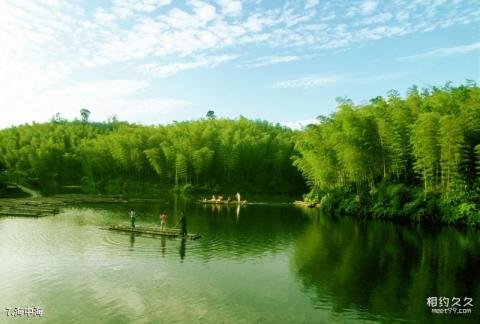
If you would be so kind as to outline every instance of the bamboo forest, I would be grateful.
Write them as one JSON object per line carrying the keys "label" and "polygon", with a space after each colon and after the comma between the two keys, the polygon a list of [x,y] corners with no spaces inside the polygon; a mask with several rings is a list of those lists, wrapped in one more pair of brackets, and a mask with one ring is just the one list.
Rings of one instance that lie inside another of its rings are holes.
{"label": "bamboo forest", "polygon": [[328,116],[317,116],[317,122],[298,130],[260,120],[217,118],[211,110],[206,118],[172,123],[168,125],[148,126],[113,120],[102,122],[89,121],[89,110],[82,109],[82,118],[69,121],[57,114],[47,123],[24,124],[0,130],[0,192],[5,192],[8,183],[22,183],[40,190],[45,195],[60,193],[75,187],[85,193],[120,194],[136,195],[161,191],[192,193],[242,192],[249,193],[302,195],[305,203],[319,208],[327,214],[394,220],[404,222],[425,222],[480,225],[480,88],[469,80],[465,85],[423,88],[411,87],[403,99],[397,91],[391,90],[386,97],[374,97],[367,103],[358,105],[346,98],[338,98],[336,111]]}

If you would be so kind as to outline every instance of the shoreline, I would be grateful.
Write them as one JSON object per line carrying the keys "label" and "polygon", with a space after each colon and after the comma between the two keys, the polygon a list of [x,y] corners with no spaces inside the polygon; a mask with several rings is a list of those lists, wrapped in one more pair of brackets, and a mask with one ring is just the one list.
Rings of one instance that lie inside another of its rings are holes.
{"label": "shoreline", "polygon": [[[80,194],[59,194],[59,195],[35,197],[0,197],[0,217],[4,216],[9,217],[42,217],[51,215],[55,215],[61,212],[63,207],[70,205],[87,204],[138,204],[159,203],[165,200],[165,197],[150,198],[126,197],[119,195],[102,195]],[[430,219],[416,220],[398,214],[398,216],[391,217],[366,215],[361,211],[354,214],[337,211],[324,213],[324,215],[331,217],[344,217],[359,220],[388,222],[392,222],[396,224],[415,224],[439,226],[452,226],[458,228],[469,228],[480,229],[480,224],[469,224],[465,222],[458,222],[434,221]],[[299,200],[289,201],[279,201],[275,199],[271,201],[265,201],[253,200],[242,206],[256,205],[271,206],[293,206],[306,211],[311,210],[316,210],[321,212],[320,203],[311,203]],[[203,205],[196,200],[198,195],[183,195],[186,199],[190,199],[193,203]],[[283,195],[261,195],[264,197],[280,197]],[[229,206],[237,207],[236,203]],[[173,193],[168,193],[171,195],[177,195]],[[228,203],[221,206],[228,206]]]}

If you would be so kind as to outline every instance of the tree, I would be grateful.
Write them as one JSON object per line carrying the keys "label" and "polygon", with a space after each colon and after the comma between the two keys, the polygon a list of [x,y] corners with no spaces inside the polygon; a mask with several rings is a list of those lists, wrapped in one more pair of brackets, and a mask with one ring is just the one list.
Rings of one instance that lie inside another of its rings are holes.
{"label": "tree", "polygon": [[198,186],[200,176],[207,173],[207,171],[211,165],[213,158],[214,152],[207,147],[204,147],[200,149],[193,152],[192,159],[192,163],[194,172],[196,176],[196,183]]}
{"label": "tree", "polygon": [[180,153],[176,155],[175,166],[175,185],[178,185],[182,181],[185,185],[188,181],[188,169],[187,160],[185,156]]}
{"label": "tree", "polygon": [[479,181],[480,183],[480,144],[479,144],[475,146],[476,159],[476,163],[477,181]]}
{"label": "tree", "polygon": [[88,123],[90,114],[90,111],[88,109],[82,108],[80,111],[81,119],[83,123]]}
{"label": "tree", "polygon": [[214,119],[216,118],[215,113],[213,110],[209,110],[206,115],[207,118],[210,119]]}
{"label": "tree", "polygon": [[114,114],[107,117],[107,123],[115,123],[119,121],[118,116],[117,114]]}
{"label": "tree", "polygon": [[58,111],[53,117],[52,115],[51,122],[54,123],[63,123],[67,122],[67,119],[61,117],[61,115]]}
{"label": "tree", "polygon": [[413,153],[416,159],[414,166],[414,170],[419,174],[420,174],[424,184],[424,190],[425,196],[431,192],[435,192],[437,187],[440,170],[439,166],[440,154],[438,139],[439,131],[439,114],[431,112],[422,114],[419,117],[413,128],[412,139]]}
{"label": "tree", "polygon": [[152,149],[145,150],[144,153],[146,156],[150,164],[153,168],[157,174],[158,176],[162,176],[165,171],[164,169],[166,168],[165,163],[165,157],[162,149],[156,148],[150,148]]}
{"label": "tree", "polygon": [[441,172],[442,178],[442,193],[446,201],[448,201],[453,193],[461,194],[462,189],[461,166],[464,161],[464,139],[462,126],[455,117],[448,115],[441,118],[440,123]]}

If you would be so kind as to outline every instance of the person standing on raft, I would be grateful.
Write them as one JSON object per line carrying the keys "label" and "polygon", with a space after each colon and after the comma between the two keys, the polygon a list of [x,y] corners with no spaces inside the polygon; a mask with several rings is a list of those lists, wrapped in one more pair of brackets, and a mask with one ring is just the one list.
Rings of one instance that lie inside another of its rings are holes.
{"label": "person standing on raft", "polygon": [[130,211],[131,223],[131,227],[135,227],[135,212],[133,208],[132,207]]}
{"label": "person standing on raft", "polygon": [[161,230],[164,230],[165,226],[166,223],[168,218],[167,213],[168,212],[164,211],[163,212],[160,216],[160,223],[161,227],[160,225]]}
{"label": "person standing on raft", "polygon": [[181,224],[180,235],[182,236],[186,236],[187,234],[187,218],[183,211],[181,214],[181,217],[178,223],[177,222],[177,227],[180,223]]}

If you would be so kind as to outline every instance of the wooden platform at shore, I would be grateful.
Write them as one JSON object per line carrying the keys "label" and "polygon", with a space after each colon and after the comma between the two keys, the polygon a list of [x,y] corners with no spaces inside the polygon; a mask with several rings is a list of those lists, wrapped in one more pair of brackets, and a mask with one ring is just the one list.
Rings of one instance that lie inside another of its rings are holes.
{"label": "wooden platform at shore", "polygon": [[318,203],[310,203],[302,201],[294,201],[293,203],[295,206],[309,208],[319,208],[320,206],[320,204]]}
{"label": "wooden platform at shore", "polygon": [[[114,225],[107,228],[110,230],[122,231],[124,232],[139,233],[157,235],[173,237],[181,237],[180,231],[177,229],[166,229],[162,230],[157,227],[140,227],[138,226],[134,227],[123,225]],[[186,238],[191,240],[195,240],[201,238],[201,235],[197,234],[187,234]]]}
{"label": "wooden platform at shore", "polygon": [[4,199],[0,199],[0,216],[30,217],[42,217],[46,216],[53,215],[60,213],[61,208],[65,205],[61,202],[49,199],[40,198],[20,199],[12,199],[6,198]]}
{"label": "wooden platform at shore", "polygon": [[240,202],[231,200],[230,202],[226,200],[217,201],[207,200],[198,200],[198,203],[203,204],[214,204],[231,205],[236,205],[240,204],[241,205],[245,205],[250,204],[246,201],[242,201]]}

